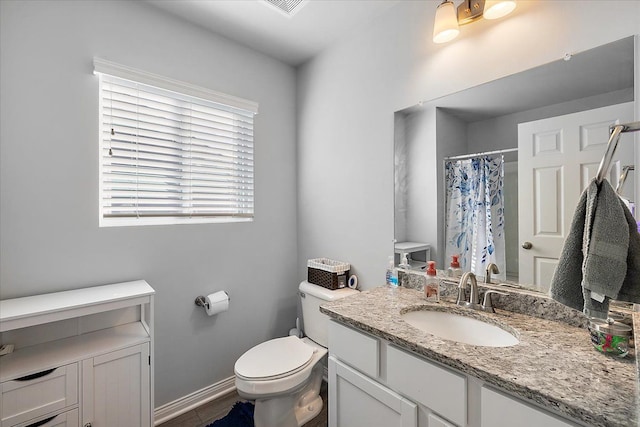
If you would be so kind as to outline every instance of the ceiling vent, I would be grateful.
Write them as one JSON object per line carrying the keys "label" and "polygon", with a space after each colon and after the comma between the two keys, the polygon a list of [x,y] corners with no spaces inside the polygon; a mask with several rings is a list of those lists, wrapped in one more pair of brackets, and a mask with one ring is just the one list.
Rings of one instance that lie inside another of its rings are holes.
{"label": "ceiling vent", "polygon": [[296,13],[309,1],[307,0],[264,0],[265,3],[271,6],[288,17],[292,17]]}

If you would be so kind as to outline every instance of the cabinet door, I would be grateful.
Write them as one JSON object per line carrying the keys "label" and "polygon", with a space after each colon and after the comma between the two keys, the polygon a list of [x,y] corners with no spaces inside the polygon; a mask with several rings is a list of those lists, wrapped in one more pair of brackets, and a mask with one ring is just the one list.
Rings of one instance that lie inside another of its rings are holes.
{"label": "cabinet door", "polygon": [[139,427],[149,427],[151,418],[150,386],[149,345],[146,343],[98,356],[83,361],[82,414],[82,425],[90,423],[92,427],[111,427],[116,426]]}
{"label": "cabinet door", "polygon": [[329,361],[329,427],[336,427],[342,426],[357,427],[383,426],[388,427],[417,427],[417,406],[396,393],[351,368],[330,356]]}

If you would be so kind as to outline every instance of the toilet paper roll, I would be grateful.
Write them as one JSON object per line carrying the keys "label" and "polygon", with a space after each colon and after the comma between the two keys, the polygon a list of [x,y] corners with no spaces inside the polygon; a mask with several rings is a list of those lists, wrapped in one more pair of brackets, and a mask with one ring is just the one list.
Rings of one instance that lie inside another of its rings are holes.
{"label": "toilet paper roll", "polygon": [[229,306],[229,298],[228,294],[224,291],[220,291],[210,294],[205,297],[205,308],[208,315],[211,316],[227,310],[228,310]]}
{"label": "toilet paper roll", "polygon": [[357,289],[358,283],[358,279],[356,275],[354,274],[349,277],[348,283],[348,287],[352,289]]}

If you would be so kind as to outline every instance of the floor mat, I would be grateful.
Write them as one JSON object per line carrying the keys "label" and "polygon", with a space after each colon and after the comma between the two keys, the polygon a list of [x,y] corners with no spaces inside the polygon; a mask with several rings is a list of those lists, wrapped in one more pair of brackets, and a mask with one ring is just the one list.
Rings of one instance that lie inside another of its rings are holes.
{"label": "floor mat", "polygon": [[254,427],[253,414],[254,416],[254,404],[250,402],[236,402],[228,415],[208,425],[207,427]]}

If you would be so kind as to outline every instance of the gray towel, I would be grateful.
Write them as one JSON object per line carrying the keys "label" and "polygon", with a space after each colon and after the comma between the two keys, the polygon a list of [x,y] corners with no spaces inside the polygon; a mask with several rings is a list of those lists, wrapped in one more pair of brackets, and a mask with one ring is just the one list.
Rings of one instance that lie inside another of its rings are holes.
{"label": "gray towel", "polygon": [[559,261],[553,276],[550,289],[550,296],[561,303],[576,310],[583,311],[584,307],[584,299],[582,293],[582,268],[583,256],[582,252],[583,234],[585,224],[587,191],[585,190],[580,197],[571,225],[560,256]]}
{"label": "gray towel", "polygon": [[[574,309],[582,310],[588,317],[607,318],[610,299],[640,303],[640,238],[634,218],[606,180],[599,185],[593,180],[581,196],[551,284],[550,294],[552,298]],[[604,299],[600,302],[590,297],[592,292],[602,295]]]}

